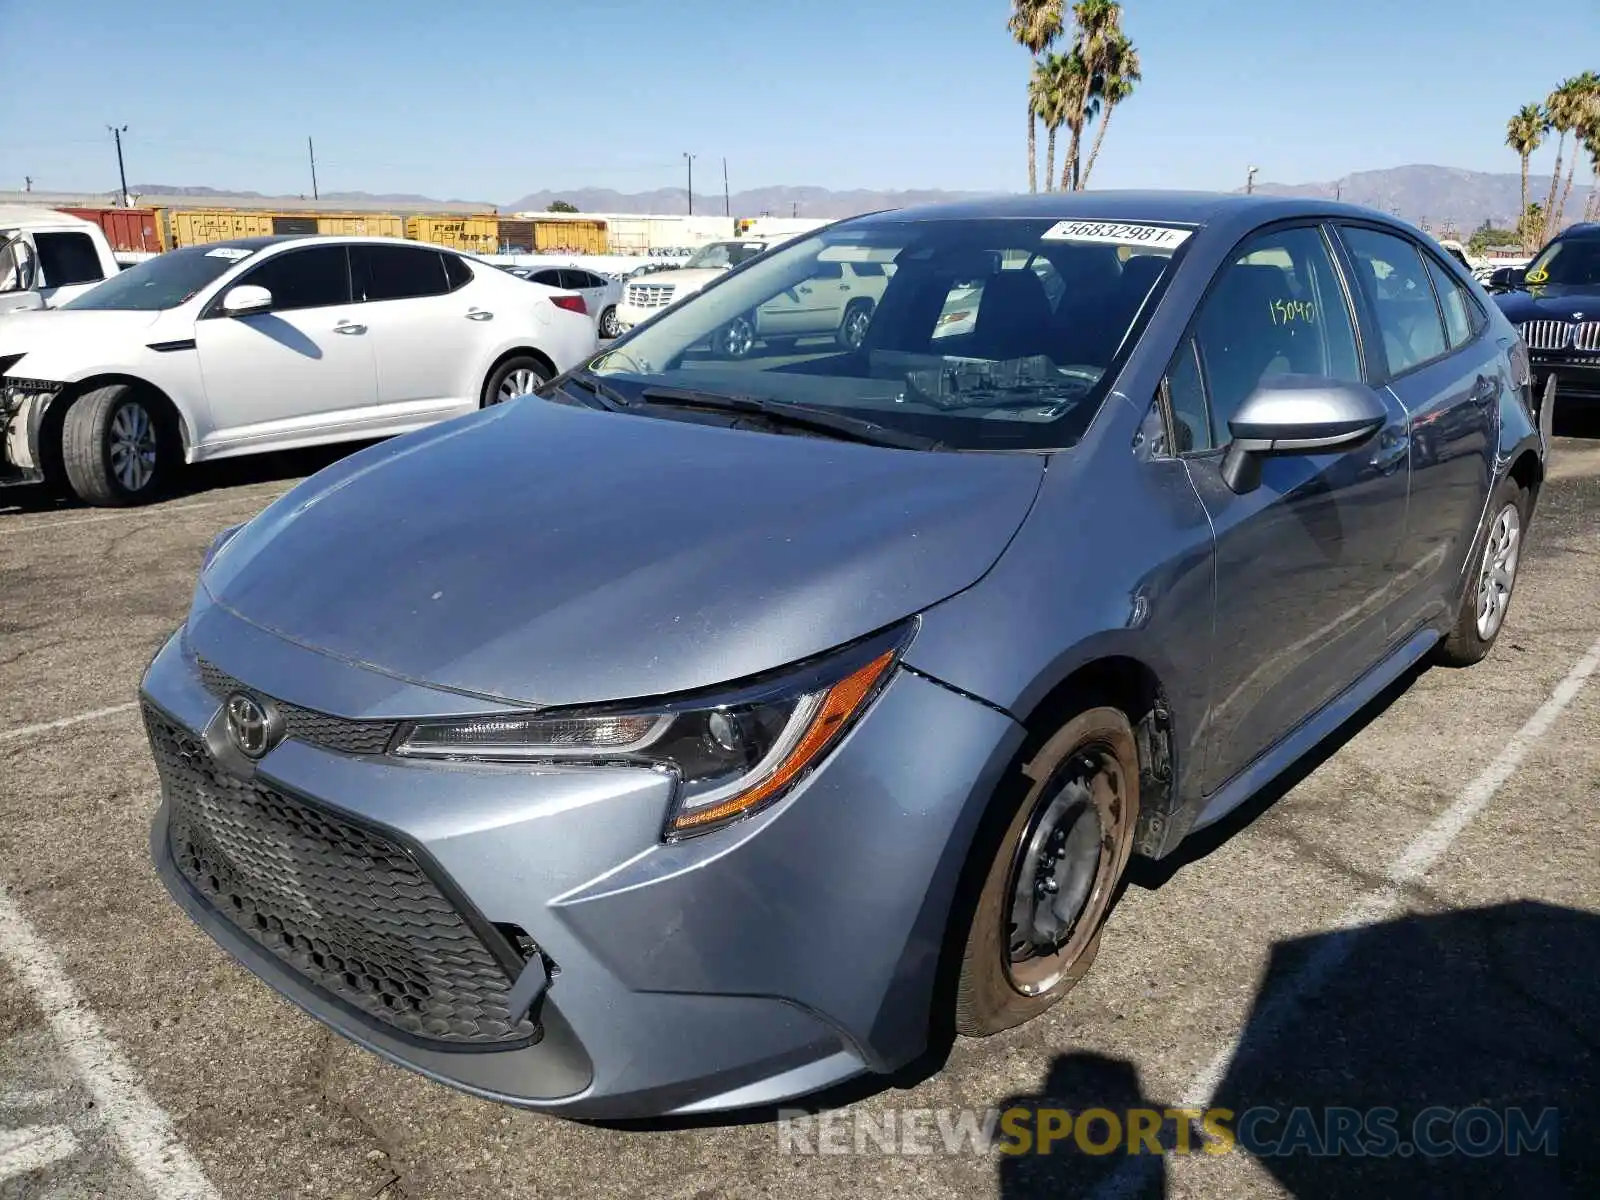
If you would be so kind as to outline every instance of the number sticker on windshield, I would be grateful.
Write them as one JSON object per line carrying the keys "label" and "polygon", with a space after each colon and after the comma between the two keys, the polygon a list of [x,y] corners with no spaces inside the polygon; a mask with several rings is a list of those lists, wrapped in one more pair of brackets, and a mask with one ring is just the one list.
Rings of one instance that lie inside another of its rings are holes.
{"label": "number sticker on windshield", "polygon": [[206,257],[215,257],[238,261],[249,257],[253,252],[249,250],[236,247],[219,247],[206,251]]}
{"label": "number sticker on windshield", "polygon": [[1055,240],[1072,242],[1139,246],[1160,249],[1175,249],[1191,236],[1191,230],[1154,225],[1070,220],[1057,223],[1041,235],[1042,240]]}

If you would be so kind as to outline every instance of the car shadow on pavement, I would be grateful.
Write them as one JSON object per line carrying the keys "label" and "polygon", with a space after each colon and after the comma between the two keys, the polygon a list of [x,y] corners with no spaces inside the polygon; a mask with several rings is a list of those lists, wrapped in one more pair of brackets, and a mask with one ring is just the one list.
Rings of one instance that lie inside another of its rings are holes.
{"label": "car shadow on pavement", "polygon": [[[1228,1133],[1208,1155],[1196,1121],[1189,1140],[1194,1162],[1191,1193],[1224,1156],[1247,1154],[1289,1195],[1311,1200],[1353,1197],[1592,1197],[1600,1193],[1600,981],[1600,916],[1531,900],[1421,916],[1280,942],[1274,947],[1239,1045],[1205,1118]],[[1041,1093],[1004,1100],[1033,1114],[1022,1126],[1038,1131],[1048,1110],[1106,1109],[1120,1123],[1121,1137],[1109,1153],[1105,1117],[1092,1121],[1087,1151],[1071,1134],[1053,1141],[1050,1153],[998,1154],[998,1195],[1009,1200],[1088,1194],[1115,1172],[1117,1195],[1162,1196],[1174,1163],[1152,1154],[1128,1158],[1130,1108],[1167,1114],[1162,1101],[1143,1097],[1132,1064],[1081,1053],[1058,1058]],[[1160,1142],[1170,1150],[1177,1143],[1175,1119],[1164,1119]],[[1242,1186],[1240,1175],[1230,1172],[1219,1195]]]}
{"label": "car shadow on pavement", "polygon": [[[216,460],[184,466],[159,498],[162,502],[176,500],[204,493],[279,481],[290,482],[311,475],[349,455],[376,443],[373,439]],[[78,510],[86,508],[63,482],[57,485],[43,484],[0,489],[0,515]]]}

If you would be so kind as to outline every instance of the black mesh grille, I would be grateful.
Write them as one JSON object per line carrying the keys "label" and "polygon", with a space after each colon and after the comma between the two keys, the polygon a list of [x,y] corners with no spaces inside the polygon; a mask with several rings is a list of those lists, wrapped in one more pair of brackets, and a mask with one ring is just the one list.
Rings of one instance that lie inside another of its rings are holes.
{"label": "black mesh grille", "polygon": [[537,1027],[523,1015],[513,1018],[506,1007],[512,980],[488,947],[406,850],[378,834],[256,781],[244,782],[218,767],[202,742],[146,706],[144,716],[169,807],[169,843],[179,870],[216,910],[242,932],[331,995],[414,1037],[464,1045],[522,1042],[537,1035]]}
{"label": "black mesh grille", "polygon": [[[284,717],[286,737],[339,753],[355,755],[376,755],[385,753],[396,727],[396,722],[342,718],[275,700],[274,704]],[[200,658],[198,665],[202,682],[208,691],[222,699],[234,691],[261,693],[244,685],[205,660]]]}

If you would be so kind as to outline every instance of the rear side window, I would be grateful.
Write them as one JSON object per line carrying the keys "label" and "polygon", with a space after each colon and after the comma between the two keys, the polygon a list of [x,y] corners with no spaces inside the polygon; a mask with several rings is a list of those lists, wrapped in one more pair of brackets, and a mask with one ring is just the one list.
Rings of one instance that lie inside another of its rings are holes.
{"label": "rear side window", "polygon": [[273,296],[272,312],[343,305],[351,301],[351,293],[345,246],[336,245],[312,247],[284,252],[266,260],[236,282],[266,288]]}
{"label": "rear side window", "polygon": [[35,238],[43,286],[53,287],[95,282],[104,278],[94,243],[89,235],[77,232],[63,233],[38,233]]}
{"label": "rear side window", "polygon": [[460,256],[452,254],[444,254],[443,259],[449,290],[453,291],[465,285],[472,280],[473,276],[471,269]]}
{"label": "rear side window", "polygon": [[441,254],[433,250],[394,245],[355,244],[350,247],[352,274],[358,297],[366,301],[380,301],[442,295],[451,290]]}
{"label": "rear side window", "polygon": [[1428,256],[1427,263],[1443,315],[1449,345],[1452,350],[1459,348],[1472,340],[1482,328],[1483,317],[1475,301],[1465,287],[1448,270]]}
{"label": "rear side window", "polygon": [[[1273,375],[1310,375],[1343,382],[1358,382],[1362,379],[1352,318],[1327,245],[1317,227],[1295,227],[1257,235],[1240,246],[1231,262],[1221,269],[1196,319],[1193,334],[1210,400],[1210,446],[1222,446],[1232,440],[1228,422],[1248,396]],[[1195,429],[1195,450],[1210,448],[1203,443],[1207,430]]]}
{"label": "rear side window", "polygon": [[1373,308],[1391,373],[1398,375],[1439,357],[1447,351],[1446,334],[1426,268],[1418,248],[1405,239],[1371,229],[1351,227],[1342,231],[1353,256],[1360,284]]}

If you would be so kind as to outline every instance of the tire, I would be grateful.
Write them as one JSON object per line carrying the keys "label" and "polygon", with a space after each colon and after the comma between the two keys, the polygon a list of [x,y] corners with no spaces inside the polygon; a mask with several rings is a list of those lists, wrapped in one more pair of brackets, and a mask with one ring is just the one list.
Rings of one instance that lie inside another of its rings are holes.
{"label": "tire", "polygon": [[731,360],[741,360],[748,357],[755,343],[755,332],[753,322],[747,316],[738,316],[729,321],[713,335],[712,344],[713,351],[718,357]]}
{"label": "tire", "polygon": [[862,343],[872,319],[873,307],[871,300],[858,299],[851,302],[847,307],[836,334],[836,339],[840,348],[851,351],[858,349]]}
{"label": "tire", "polygon": [[613,339],[620,336],[621,330],[617,319],[615,306],[608,306],[603,310],[599,324],[599,334],[602,338]]}
{"label": "tire", "polygon": [[480,406],[486,408],[529,393],[550,380],[553,376],[547,367],[537,359],[526,355],[516,355],[502,362],[489,376],[480,398]]}
{"label": "tire", "polygon": [[179,454],[179,438],[173,421],[165,409],[152,401],[149,394],[129,384],[114,384],[88,391],[75,400],[64,416],[61,432],[61,457],[67,479],[76,495],[87,504],[99,506],[131,506],[150,502],[163,494]]}
{"label": "tire", "polygon": [[[955,1031],[968,1036],[988,1036],[1030,1020],[1056,1003],[1087,972],[1098,950],[1100,934],[1131,853],[1138,816],[1139,767],[1133,730],[1123,712],[1100,706],[1079,714],[1058,731],[1022,769],[1026,793],[989,864],[966,931],[955,996]],[[1030,879],[1054,883],[1050,891],[1027,886]],[[1017,916],[1031,908],[1031,926],[1018,925]]]}
{"label": "tire", "polygon": [[1528,495],[1514,480],[1507,478],[1497,487],[1489,505],[1486,526],[1473,550],[1471,572],[1454,627],[1435,649],[1434,660],[1441,665],[1459,667],[1472,665],[1487,657],[1504,625],[1515,585],[1530,508]]}

